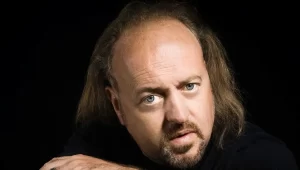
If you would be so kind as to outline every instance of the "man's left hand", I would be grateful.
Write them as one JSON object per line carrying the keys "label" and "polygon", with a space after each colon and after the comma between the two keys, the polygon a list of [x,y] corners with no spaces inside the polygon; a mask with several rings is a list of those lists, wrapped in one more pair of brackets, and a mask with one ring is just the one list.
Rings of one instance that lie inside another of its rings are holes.
{"label": "man's left hand", "polygon": [[135,168],[118,164],[110,162],[100,159],[84,155],[79,154],[77,155],[60,157],[54,158],[48,162],[43,165],[40,170],[74,170],[72,169],[81,170],[88,170],[92,169],[99,170],[97,169],[106,170],[137,170],[137,168]]}

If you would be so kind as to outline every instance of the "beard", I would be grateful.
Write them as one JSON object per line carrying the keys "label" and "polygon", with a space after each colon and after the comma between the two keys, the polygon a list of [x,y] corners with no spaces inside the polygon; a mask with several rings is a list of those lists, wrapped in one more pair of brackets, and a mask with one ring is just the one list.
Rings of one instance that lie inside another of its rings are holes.
{"label": "beard", "polygon": [[[162,139],[160,143],[159,153],[160,155],[159,157],[161,161],[165,164],[174,168],[179,168],[181,169],[190,168],[194,166],[200,161],[203,156],[207,143],[205,140],[203,135],[200,130],[195,124],[190,122],[187,122],[183,124],[174,124],[166,130],[165,134]],[[178,132],[187,129],[191,129],[197,136],[197,140],[192,143],[179,146],[174,146],[170,144],[170,140],[177,136]],[[195,149],[194,153],[191,155],[186,154],[192,149]]]}

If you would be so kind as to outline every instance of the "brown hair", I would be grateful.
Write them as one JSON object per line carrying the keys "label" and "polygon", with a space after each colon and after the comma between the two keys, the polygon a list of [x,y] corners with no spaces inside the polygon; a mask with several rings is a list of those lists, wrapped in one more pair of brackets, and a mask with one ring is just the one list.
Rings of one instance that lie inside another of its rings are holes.
{"label": "brown hair", "polygon": [[114,45],[124,31],[139,24],[152,20],[156,20],[169,18],[178,20],[191,30],[198,39],[203,51],[204,60],[205,60],[213,91],[215,106],[215,120],[212,134],[217,146],[222,147],[225,138],[230,137],[236,137],[241,134],[244,126],[244,110],[239,93],[234,80],[227,58],[225,50],[219,40],[213,32],[198,15],[196,10],[183,3],[165,2],[150,4],[136,1],[130,3],[122,10],[117,18],[106,28],[96,45],[88,69],[86,83],[80,100],[76,119],[78,123],[88,124],[91,121],[96,121],[108,125],[120,125],[110,102],[106,96],[105,91],[105,87],[111,85],[117,87],[116,81],[111,75],[111,68]]}

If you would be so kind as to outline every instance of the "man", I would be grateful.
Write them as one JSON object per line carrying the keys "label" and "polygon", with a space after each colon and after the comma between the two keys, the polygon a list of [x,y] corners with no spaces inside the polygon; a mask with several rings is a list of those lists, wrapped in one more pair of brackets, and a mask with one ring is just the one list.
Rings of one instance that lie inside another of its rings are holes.
{"label": "man", "polygon": [[193,10],[182,4],[168,3],[147,4],[139,2],[134,2],[127,5],[101,36],[95,48],[88,71],[86,85],[79,105],[77,118],[80,126],[61,155],[47,162],[41,169],[45,170],[56,169],[181,169],[297,169],[296,163],[293,156],[284,143],[244,120],[244,110],[227,61],[225,52],[220,42],[207,25],[197,17]]}

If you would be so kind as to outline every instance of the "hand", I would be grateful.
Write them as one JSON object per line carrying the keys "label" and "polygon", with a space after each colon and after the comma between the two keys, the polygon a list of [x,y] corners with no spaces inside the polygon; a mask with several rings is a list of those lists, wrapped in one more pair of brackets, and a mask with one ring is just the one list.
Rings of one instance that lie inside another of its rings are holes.
{"label": "hand", "polygon": [[93,169],[98,170],[98,169],[105,170],[137,170],[137,168],[135,168],[118,164],[110,162],[100,159],[84,155],[78,154],[80,155],[66,156],[54,158],[48,162],[44,164],[44,166],[39,170],[74,170],[72,169],[81,170],[89,170]]}

